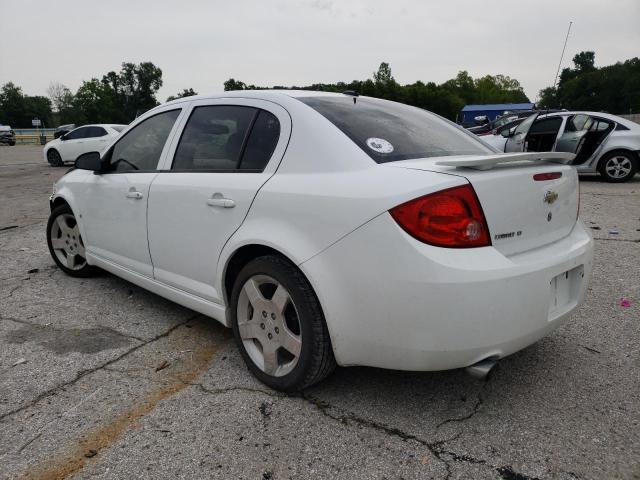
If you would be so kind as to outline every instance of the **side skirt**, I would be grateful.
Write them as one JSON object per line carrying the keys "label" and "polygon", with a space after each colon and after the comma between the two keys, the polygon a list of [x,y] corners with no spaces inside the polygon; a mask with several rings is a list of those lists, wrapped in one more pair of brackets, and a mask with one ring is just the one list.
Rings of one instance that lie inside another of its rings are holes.
{"label": "side skirt", "polygon": [[86,259],[90,265],[94,265],[147,290],[171,301],[217,320],[225,326],[229,327],[226,307],[222,305],[212,302],[157,281],[153,279],[135,272],[89,252]]}

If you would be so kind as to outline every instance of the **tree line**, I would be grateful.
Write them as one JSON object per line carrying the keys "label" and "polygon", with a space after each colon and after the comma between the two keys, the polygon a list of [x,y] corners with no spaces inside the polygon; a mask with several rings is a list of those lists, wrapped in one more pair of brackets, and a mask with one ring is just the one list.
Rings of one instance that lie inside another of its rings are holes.
{"label": "tree line", "polygon": [[[82,83],[75,93],[61,83],[51,82],[46,97],[25,95],[20,87],[9,81],[0,88],[0,124],[8,124],[18,128],[30,127],[32,119],[38,117],[47,127],[70,123],[80,124],[93,123],[129,123],[139,115],[159,104],[157,94],[162,85],[162,70],[151,62],[133,63],[124,62],[119,72],[111,71],[99,78],[93,78]],[[320,83],[304,86],[256,86],[231,78],[224,82],[224,91],[252,89],[296,89],[340,92],[351,90],[364,95],[397,101],[426,109],[453,120],[465,104],[506,103],[530,102],[518,80],[502,74],[474,78],[466,71],[460,71],[456,77],[439,84],[419,81],[402,85],[395,80],[389,64],[384,61],[369,79],[348,82]],[[640,59],[634,58],[608,66],[596,68],[594,51],[578,53],[573,60],[574,66],[563,70],[557,86],[540,90],[540,108],[560,108],[605,111],[615,113],[640,112]],[[186,88],[166,101],[198,94],[191,88]]]}
{"label": "tree line", "polygon": [[634,113],[640,112],[640,58],[635,57],[628,60],[599,68],[595,67],[595,51],[583,51],[573,57],[573,68],[567,68],[563,69],[556,87],[549,87],[541,90],[539,106],[543,108],[565,108],[571,110],[579,110],[602,111],[615,114]]}
{"label": "tree line", "polygon": [[263,87],[252,85],[247,85],[243,82],[232,78],[223,83],[225,90],[263,89],[267,88],[280,89],[296,89],[337,92],[354,91],[358,94],[401,102],[429,110],[454,121],[464,105],[469,104],[500,103],[519,103],[530,102],[518,80],[505,75],[488,75],[475,79],[466,71],[460,71],[456,77],[440,84],[418,81],[411,84],[401,85],[395,79],[388,63],[382,62],[370,79],[330,84],[319,83],[306,86],[285,86]]}

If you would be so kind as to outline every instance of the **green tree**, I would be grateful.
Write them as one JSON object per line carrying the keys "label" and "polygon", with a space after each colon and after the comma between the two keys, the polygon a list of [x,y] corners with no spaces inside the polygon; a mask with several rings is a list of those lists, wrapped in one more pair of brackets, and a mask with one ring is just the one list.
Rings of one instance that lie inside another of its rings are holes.
{"label": "green tree", "polygon": [[12,82],[7,82],[0,90],[0,123],[10,125],[15,128],[31,128],[31,119],[39,118],[45,126],[51,125],[51,103],[48,98],[40,96],[32,96],[24,95],[21,88],[17,86]]}
{"label": "green tree", "polygon": [[73,123],[79,124],[92,123],[115,123],[122,122],[121,117],[117,112],[118,106],[118,99],[116,94],[111,85],[95,78],[88,81],[84,81],[75,94],[73,101],[73,106],[77,113]]}
{"label": "green tree", "polygon": [[640,59],[636,57],[625,61],[599,68],[595,66],[595,52],[587,51],[578,53],[573,59],[574,67],[562,70],[557,88],[548,87],[540,91],[540,100],[538,104],[543,108],[565,108],[575,110],[583,110],[604,111],[612,113],[623,113],[640,112]]}
{"label": "green tree", "polygon": [[246,90],[247,88],[246,84],[244,82],[231,78],[224,82],[224,89],[225,91]]}
{"label": "green tree", "polygon": [[197,95],[198,93],[193,90],[192,88],[187,88],[189,89],[183,89],[183,91],[179,93],[178,93],[174,96],[169,96],[166,101],[168,102],[180,98],[188,97]]}

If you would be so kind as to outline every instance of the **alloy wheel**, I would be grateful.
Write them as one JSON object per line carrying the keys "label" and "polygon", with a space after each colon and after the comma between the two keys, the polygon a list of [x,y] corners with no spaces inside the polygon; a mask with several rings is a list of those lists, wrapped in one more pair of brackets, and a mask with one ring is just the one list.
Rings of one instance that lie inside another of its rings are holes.
{"label": "alloy wheel", "polygon": [[63,213],[55,218],[51,226],[51,245],[56,256],[61,263],[71,270],[80,270],[86,266],[86,257],[85,248],[80,234],[78,225],[73,215],[67,213]]}
{"label": "alloy wheel", "polygon": [[247,280],[243,286],[238,299],[237,310],[237,320],[238,330],[244,346],[247,353],[255,365],[268,375],[276,377],[281,377],[286,375],[294,369],[298,362],[302,347],[302,336],[301,327],[297,310],[289,293],[284,286],[272,277],[265,275],[254,275]]}
{"label": "alloy wheel", "polygon": [[618,179],[624,178],[629,175],[632,169],[632,164],[630,159],[625,156],[617,155],[612,157],[606,162],[605,167],[606,172],[610,177]]}

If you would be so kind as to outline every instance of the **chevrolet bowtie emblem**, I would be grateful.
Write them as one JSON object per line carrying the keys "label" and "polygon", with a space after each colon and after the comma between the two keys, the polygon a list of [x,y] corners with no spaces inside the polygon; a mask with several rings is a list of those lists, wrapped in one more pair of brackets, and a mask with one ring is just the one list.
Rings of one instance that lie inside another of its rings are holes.
{"label": "chevrolet bowtie emblem", "polygon": [[549,204],[553,204],[557,199],[559,195],[555,192],[550,190],[549,189],[544,196],[544,202]]}

